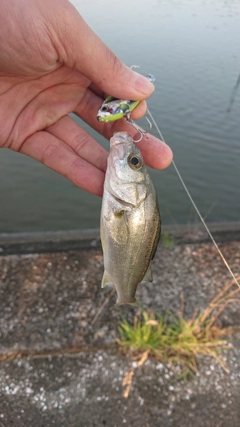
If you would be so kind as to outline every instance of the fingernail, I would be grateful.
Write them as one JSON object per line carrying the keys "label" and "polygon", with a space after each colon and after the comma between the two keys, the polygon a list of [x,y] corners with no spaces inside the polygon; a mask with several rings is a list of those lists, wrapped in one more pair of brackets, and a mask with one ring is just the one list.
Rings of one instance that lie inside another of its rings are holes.
{"label": "fingernail", "polygon": [[135,79],[134,86],[137,91],[142,93],[145,95],[151,95],[155,89],[155,88],[152,82],[151,82],[145,77],[135,72]]}

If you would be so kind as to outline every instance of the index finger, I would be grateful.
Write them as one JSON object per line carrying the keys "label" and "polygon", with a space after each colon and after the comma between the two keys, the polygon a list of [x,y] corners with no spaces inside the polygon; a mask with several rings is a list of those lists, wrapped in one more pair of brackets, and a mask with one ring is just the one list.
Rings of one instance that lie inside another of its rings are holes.
{"label": "index finger", "polygon": [[[142,100],[150,96],[154,90],[153,84],[145,77],[134,71],[128,67],[114,54],[88,25],[75,8],[69,1],[64,4],[67,12],[64,16],[61,16],[62,20],[57,21],[58,25],[57,32],[60,44],[63,48],[64,56],[63,60],[64,64],[82,73],[104,92],[109,93],[116,97],[122,96],[127,99]],[[51,8],[45,12],[49,14],[50,23],[52,20],[55,28],[56,24]],[[59,28],[59,22],[63,23]],[[63,9],[60,8],[60,14]]]}

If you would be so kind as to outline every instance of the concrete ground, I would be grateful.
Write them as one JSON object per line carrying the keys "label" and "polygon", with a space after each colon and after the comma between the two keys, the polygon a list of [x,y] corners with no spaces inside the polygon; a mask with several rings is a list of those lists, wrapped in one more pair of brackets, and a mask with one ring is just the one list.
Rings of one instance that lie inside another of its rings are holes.
{"label": "concrete ground", "polygon": [[[181,370],[181,366],[169,364],[165,365],[150,359],[139,369],[129,356],[120,354],[115,344],[118,323],[122,316],[132,319],[136,309],[130,306],[115,306],[116,297],[110,288],[100,289],[103,261],[98,239],[92,236],[90,240],[79,241],[72,236],[67,244],[58,239],[50,245],[43,242],[27,243],[2,238],[0,266],[0,427],[23,427],[57,426],[86,427],[99,426],[118,427],[122,425],[134,427],[170,426],[183,427],[240,427],[240,335],[237,331],[240,324],[240,312],[238,303],[231,304],[221,315],[222,326],[232,326],[237,332],[229,339],[233,347],[222,354],[229,371],[224,371],[215,360],[209,357],[198,358],[198,372],[195,378],[188,381],[178,380]],[[190,317],[198,307],[201,311],[231,278],[212,244],[206,242],[204,238],[194,239],[186,235],[171,247],[159,246],[154,263],[154,283],[138,286],[137,297],[145,309],[150,308],[162,314],[168,310],[178,313],[184,300],[184,317]],[[240,255],[240,242],[233,233],[230,240],[219,236],[221,249],[235,273],[239,275]],[[124,389],[122,382],[125,375],[132,367],[134,371],[133,383],[128,398],[123,397]],[[66,252],[54,252],[63,248]],[[69,245],[70,240],[75,242]]]}

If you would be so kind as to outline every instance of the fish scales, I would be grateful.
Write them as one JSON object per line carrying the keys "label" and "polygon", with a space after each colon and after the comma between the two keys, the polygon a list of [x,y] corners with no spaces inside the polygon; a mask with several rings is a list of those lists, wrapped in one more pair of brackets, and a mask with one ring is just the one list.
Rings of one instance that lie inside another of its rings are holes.
{"label": "fish scales", "polygon": [[139,283],[151,280],[151,261],[154,256],[160,235],[160,217],[155,190],[143,161],[141,154],[128,133],[124,132],[119,132],[110,139],[110,151],[104,187],[104,191],[101,214],[101,236],[104,258],[104,273],[102,283],[102,287],[108,284],[114,285],[118,295],[117,303],[121,304],[128,303],[132,304],[136,302],[135,295]]}

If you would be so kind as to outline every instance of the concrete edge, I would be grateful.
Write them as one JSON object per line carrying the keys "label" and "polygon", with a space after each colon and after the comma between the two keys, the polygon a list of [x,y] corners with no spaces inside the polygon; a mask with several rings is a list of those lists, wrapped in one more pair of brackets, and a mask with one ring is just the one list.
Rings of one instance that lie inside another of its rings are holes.
{"label": "concrete edge", "polygon": [[[84,250],[97,249],[101,248],[100,235],[99,229],[88,229],[84,230],[57,231],[37,232],[11,233],[0,233],[0,255],[36,253],[59,252],[73,250]],[[176,244],[205,243],[211,241],[206,230],[202,224],[190,224],[188,225],[178,225],[176,226],[166,225],[162,227],[162,235],[167,234],[169,239]],[[232,241],[240,241],[240,221],[233,223],[216,223],[208,224],[209,229],[218,243],[222,243]]]}
{"label": "concrete edge", "polygon": [[53,252],[59,252],[73,250],[84,250],[100,248],[101,246],[99,229],[92,229],[90,230],[81,230],[59,231],[37,232],[15,233],[0,233],[0,256],[14,254],[40,253]]}

